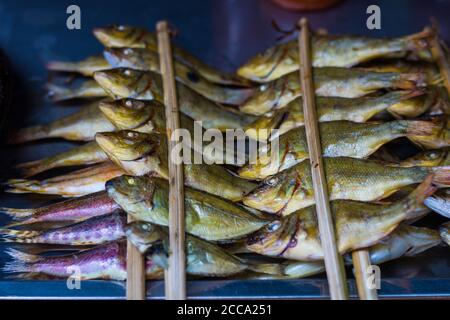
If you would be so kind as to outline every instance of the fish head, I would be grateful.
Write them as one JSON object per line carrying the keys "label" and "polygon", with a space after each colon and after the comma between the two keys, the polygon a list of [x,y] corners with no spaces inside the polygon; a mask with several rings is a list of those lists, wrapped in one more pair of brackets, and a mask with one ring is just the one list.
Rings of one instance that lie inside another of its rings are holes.
{"label": "fish head", "polygon": [[141,48],[106,48],[103,53],[104,57],[113,68],[123,67],[136,69],[139,70],[146,70],[155,71],[159,70],[159,59],[157,53],[151,51],[147,49]]}
{"label": "fish head", "polygon": [[144,101],[129,98],[117,100],[108,99],[102,100],[99,104],[99,108],[105,116],[113,125],[119,129],[133,129],[150,121],[155,115],[158,108],[163,108],[162,104],[154,100]]}
{"label": "fish head", "polygon": [[140,95],[144,93],[148,95],[145,100],[152,100],[154,97],[152,93],[155,84],[153,80],[147,72],[126,68],[115,68],[112,69],[97,71],[93,74],[94,78],[101,87],[113,98],[135,98],[140,97]]}
{"label": "fish head", "polygon": [[125,228],[125,232],[127,239],[133,243],[137,247],[141,253],[145,253],[149,248],[157,242],[162,240],[162,236],[160,227],[147,222],[139,221],[135,221],[128,224]]}
{"label": "fish head", "polygon": [[303,187],[302,175],[298,174],[296,169],[298,165],[297,166],[290,168],[275,175],[267,178],[256,188],[254,190],[244,197],[244,204],[250,207],[269,212],[281,215],[285,207],[294,196],[299,197],[306,198],[308,193],[308,188]]}
{"label": "fish head", "polygon": [[253,252],[269,256],[280,256],[293,245],[292,243],[295,239],[298,223],[298,217],[294,214],[279,220],[276,220],[265,226],[249,237],[248,238],[246,244],[247,249]]}
{"label": "fish head", "polygon": [[95,139],[98,145],[110,156],[120,161],[130,161],[138,159],[156,150],[160,144],[161,138],[158,134],[150,134],[138,132],[130,130],[122,130],[114,132],[105,132],[96,134]]}
{"label": "fish head", "polygon": [[93,32],[95,37],[106,47],[144,47],[148,41],[147,38],[150,33],[146,30],[142,28],[130,26],[122,25],[110,25],[112,26],[100,27],[94,28]]}
{"label": "fish head", "polygon": [[148,260],[152,261],[155,265],[165,269],[167,269],[169,264],[168,262],[168,258],[169,254],[167,249],[165,245],[163,243],[159,243],[152,246],[151,247],[148,251],[146,255],[147,260]]}
{"label": "fish head", "polygon": [[106,182],[105,186],[108,196],[126,211],[134,206],[134,205],[144,201],[151,204],[155,193],[156,183],[151,177],[145,176],[138,176],[122,175],[122,176],[114,178]]}

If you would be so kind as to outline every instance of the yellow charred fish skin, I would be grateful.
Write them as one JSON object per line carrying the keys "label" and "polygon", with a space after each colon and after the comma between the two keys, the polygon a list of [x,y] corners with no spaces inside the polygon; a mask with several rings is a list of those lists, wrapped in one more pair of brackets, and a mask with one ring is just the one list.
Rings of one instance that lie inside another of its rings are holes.
{"label": "yellow charred fish skin", "polygon": [[[334,121],[321,123],[319,127],[321,138],[323,157],[341,157],[366,158],[384,144],[399,137],[406,137],[419,144],[423,143],[427,146],[433,143],[437,145],[450,146],[450,140],[444,142],[439,136],[443,125],[427,121],[398,120],[384,123],[356,123],[348,121]],[[255,163],[242,167],[239,172],[239,176],[249,179],[262,179],[286,169],[308,158],[308,149],[305,130],[303,126],[287,132],[278,138],[278,154],[274,155],[270,150],[255,159]]]}
{"label": "yellow charred fish skin", "polygon": [[75,113],[44,125],[34,126],[22,129],[13,135],[9,140],[10,143],[20,143],[32,141],[40,139],[51,138],[63,138],[68,140],[83,141],[93,140],[96,132],[103,131],[109,131],[114,130],[114,127],[102,113],[98,107],[98,102],[94,102]]}
{"label": "yellow charred fish skin", "polygon": [[[422,215],[429,210],[422,205],[423,200],[437,189],[431,185],[431,177],[424,181],[421,185],[405,199],[395,203],[387,205],[350,201],[337,200],[330,203],[335,225],[338,249],[341,254],[357,249],[372,246],[391,233],[403,220],[412,219]],[[266,255],[298,260],[323,260],[323,253],[315,209],[315,205],[298,211],[289,216],[265,226],[247,240],[247,248],[254,252]]]}
{"label": "yellow charred fish skin", "polygon": [[[386,39],[379,39],[356,36],[345,36],[315,35],[312,39],[312,65],[315,67],[350,67],[371,60],[382,57],[405,55],[409,52],[423,50],[427,48],[426,38],[432,35],[428,32],[423,32],[400,38]],[[269,82],[295,71],[299,69],[298,46],[297,41],[292,41],[269,48],[263,53],[256,56],[239,68],[237,74],[243,77],[258,82]]]}
{"label": "yellow charred fish skin", "polygon": [[[167,140],[165,135],[140,133],[128,130],[124,130],[113,133],[98,133],[96,137],[96,141],[109,157],[116,164],[129,174],[134,175],[142,175],[149,174],[156,175],[165,179],[169,179],[167,154],[168,154]],[[185,162],[184,167],[185,184],[190,187],[210,193],[232,201],[241,201],[243,197],[256,187],[256,184],[241,178],[231,173],[224,167],[219,165],[202,163],[194,164],[193,158],[190,164]]]}
{"label": "yellow charred fish skin", "polygon": [[[220,103],[234,105],[240,105],[253,94],[255,89],[249,88],[245,88],[227,87],[212,83],[205,79],[195,70],[175,60],[174,63],[174,70],[176,79],[198,93],[211,100]],[[113,68],[122,67],[145,71],[150,71],[160,73],[160,66],[158,53],[144,48],[109,48],[104,51],[105,56]]]}
{"label": "yellow charred fish skin", "polygon": [[[336,199],[363,201],[373,201],[384,198],[403,187],[423,181],[429,173],[434,173],[434,183],[443,187],[449,186],[450,167],[397,167],[384,165],[376,161],[340,157],[338,158],[324,158],[324,166],[326,174],[330,200],[338,200]],[[285,215],[314,204],[314,198],[309,161],[304,161],[296,165],[264,180],[261,185],[245,197],[243,201],[245,205],[263,211],[280,215]]]}
{"label": "yellow charred fish skin", "polygon": [[[355,68],[343,68],[327,67],[313,69],[313,77],[315,85],[316,96],[329,97],[358,98],[381,89],[401,89],[410,90],[419,88],[425,86],[423,74],[417,73],[406,74],[389,72],[376,72]],[[302,94],[301,89],[298,72],[293,72],[263,86],[260,91],[256,93],[243,104],[240,106],[240,110],[245,113],[256,115],[261,115],[274,110],[282,108]]]}
{"label": "yellow charred fish skin", "polygon": [[[101,86],[114,98],[130,98],[142,100],[157,100],[163,103],[163,94],[161,76],[156,73],[123,68],[117,68],[109,70],[96,72],[93,76]],[[216,128],[220,130],[242,128],[254,120],[254,118],[225,108],[219,105],[186,87],[185,85],[177,82],[177,90],[179,98],[180,110],[181,112],[198,121],[202,121],[204,128]]]}
{"label": "yellow charred fish skin", "polygon": [[[130,26],[118,25],[116,26],[96,28],[94,30],[94,34],[99,41],[106,47],[113,48],[146,48],[154,52],[158,53],[157,39],[156,34],[148,31],[142,28]],[[206,79],[214,83],[228,85],[249,86],[249,81],[232,74],[227,74],[219,71],[211,67],[178,46],[173,46],[173,51],[174,59],[194,69]]]}
{"label": "yellow charred fish skin", "polygon": [[[356,122],[365,122],[381,111],[395,107],[400,111],[407,109],[410,110],[417,110],[416,114],[423,113],[424,106],[413,101],[415,97],[424,95],[423,90],[417,90],[413,91],[396,91],[390,92],[378,97],[345,98],[333,97],[316,97],[317,116],[320,122],[324,122],[346,120]],[[304,125],[303,104],[302,98],[300,97],[292,101],[284,108],[275,111],[269,116],[264,115],[259,117],[252,123],[246,127],[246,132],[249,137],[258,140],[267,140],[269,137],[270,129],[279,129],[275,134],[270,135],[270,139],[282,134],[292,129]]]}
{"label": "yellow charred fish skin", "polygon": [[[259,229],[270,221],[257,217],[242,207],[228,201],[212,195],[192,189],[186,187],[185,194],[186,231],[191,234],[210,241],[228,240],[240,238]],[[168,226],[168,185],[167,181],[146,176],[135,177],[127,175],[110,180],[106,184],[106,189],[110,197],[129,214],[139,221],[144,221],[164,226]]]}
{"label": "yellow charred fish skin", "polygon": [[112,68],[108,61],[104,57],[100,55],[101,56],[95,56],[89,57],[81,61],[75,62],[53,61],[47,64],[47,69],[52,71],[65,72],[71,72],[78,73],[85,76],[92,76],[95,71],[103,70]]}

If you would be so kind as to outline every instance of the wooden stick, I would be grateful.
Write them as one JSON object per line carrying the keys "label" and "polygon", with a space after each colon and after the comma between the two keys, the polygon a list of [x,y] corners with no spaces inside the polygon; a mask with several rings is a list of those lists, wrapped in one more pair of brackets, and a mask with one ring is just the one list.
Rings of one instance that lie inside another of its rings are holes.
{"label": "wooden stick", "polygon": [[299,37],[300,79],[303,96],[303,109],[305,121],[305,128],[308,145],[317,215],[321,241],[324,253],[324,259],[331,299],[336,300],[348,299],[348,290],[346,280],[344,265],[337,248],[334,225],[329,203],[328,191],[322,158],[321,146],[315,102],[315,93],[312,74],[310,42],[309,29],[307,19],[303,18],[299,23],[301,30]]}
{"label": "wooden stick", "polygon": [[440,71],[440,73],[443,78],[445,87],[450,98],[450,67],[449,62],[446,58],[445,54],[440,43],[439,44],[437,25],[432,29],[434,29],[434,34],[430,41],[432,55],[438,66]]}
{"label": "wooden stick", "polygon": [[[127,241],[127,284],[126,288],[127,300],[146,300],[145,271],[145,258],[139,251],[132,243],[131,241]],[[128,215],[128,222],[132,222],[134,220]]]}
{"label": "wooden stick", "polygon": [[352,252],[352,258],[354,269],[354,273],[356,281],[359,298],[362,300],[378,300],[377,289],[375,288],[373,289],[369,287],[369,278],[368,269],[371,265],[369,251],[366,249],[362,249],[360,250],[356,250]]}
{"label": "wooden stick", "polygon": [[184,198],[184,184],[183,165],[175,163],[172,159],[172,151],[180,141],[172,141],[172,133],[180,128],[179,111],[172,57],[172,52],[170,40],[169,27],[167,21],[159,21],[156,26],[158,37],[158,42],[160,66],[163,81],[164,101],[166,108],[166,123],[168,139],[168,153],[169,185],[170,189],[169,194],[169,234],[170,248],[169,265],[166,284],[166,299],[173,300],[182,300],[186,299],[186,277],[185,244],[185,221]]}

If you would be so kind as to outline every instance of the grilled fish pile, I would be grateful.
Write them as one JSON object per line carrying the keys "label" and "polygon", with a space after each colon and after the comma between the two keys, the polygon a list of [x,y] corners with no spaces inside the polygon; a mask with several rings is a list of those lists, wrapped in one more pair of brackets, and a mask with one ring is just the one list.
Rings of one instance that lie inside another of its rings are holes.
{"label": "grilled fish pile", "polygon": [[[82,279],[126,279],[126,239],[131,240],[146,258],[147,279],[161,279],[168,262],[168,148],[163,94],[156,35],[144,29],[127,26],[96,28],[93,35],[105,46],[103,54],[77,62],[51,61],[47,67],[52,72],[71,74],[75,81],[48,85],[49,97],[55,101],[82,99],[87,103],[70,116],[48,123],[22,129],[12,134],[7,142],[14,144],[53,138],[82,142],[71,150],[17,165],[19,177],[6,181],[6,192],[54,195],[69,198],[40,208],[0,208],[12,221],[0,229],[1,240],[12,245],[6,252],[12,257],[2,268],[13,276],[26,279],[69,277],[75,265]],[[211,128],[222,137],[232,130],[245,131],[245,143],[258,142],[256,149],[238,150],[219,143],[214,152],[198,141],[182,142],[189,155],[183,154],[184,164],[187,274],[199,277],[242,277],[287,279],[304,277],[324,272],[323,253],[317,221],[302,107],[302,93],[298,78],[299,60],[296,42],[287,42],[273,47],[251,59],[231,75],[219,71],[175,45],[173,50],[181,127],[192,136],[207,134]],[[443,223],[439,230],[411,225],[432,210],[445,217],[450,218],[448,190],[450,183],[450,136],[447,118],[450,102],[428,46],[432,31],[425,31],[408,36],[389,39],[377,39],[354,36],[315,35],[312,40],[312,57],[322,149],[339,251],[350,265],[352,250],[367,248],[374,264],[420,253],[434,246],[449,244],[449,223]],[[55,168],[84,166],[63,175],[51,175]],[[396,151],[402,147],[416,152],[407,158]],[[224,165],[222,159],[245,159]],[[135,221],[127,224],[127,214]]]}

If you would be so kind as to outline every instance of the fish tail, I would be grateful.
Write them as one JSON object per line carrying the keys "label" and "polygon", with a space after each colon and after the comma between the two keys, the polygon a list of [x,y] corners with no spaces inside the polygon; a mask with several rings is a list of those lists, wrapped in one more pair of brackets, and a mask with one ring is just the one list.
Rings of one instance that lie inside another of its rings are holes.
{"label": "fish tail", "polygon": [[6,214],[7,215],[14,220],[18,220],[22,219],[27,218],[35,214],[36,210],[34,209],[23,209],[9,208],[4,207],[0,208],[0,213]]}
{"label": "fish tail", "polygon": [[421,87],[425,87],[426,85],[426,77],[425,73],[421,72],[417,72],[415,73],[409,73],[399,74],[399,76],[394,80],[393,85],[394,87],[406,90],[414,90]]}
{"label": "fish tail", "polygon": [[404,37],[404,40],[408,43],[408,47],[410,50],[417,51],[426,49],[429,47],[428,38],[429,38],[434,35],[434,31],[430,28],[425,28],[423,31]]}
{"label": "fish tail", "polygon": [[282,265],[278,263],[262,263],[258,264],[249,264],[248,269],[255,272],[260,273],[274,275],[282,275],[284,274]]}
{"label": "fish tail", "polygon": [[428,149],[436,149],[444,147],[449,145],[450,141],[446,141],[445,135],[442,135],[443,123],[439,121],[407,121],[407,131],[406,136],[412,141]]}
{"label": "fish tail", "polygon": [[75,98],[78,96],[77,92],[71,89],[61,86],[49,83],[46,87],[47,87],[48,95],[52,100],[56,102],[70,99]]}
{"label": "fish tail", "polygon": [[24,128],[20,130],[8,138],[7,143],[11,144],[15,144],[28,142],[51,137],[50,128],[49,126],[45,125],[36,125],[38,126],[27,127],[29,128]]}
{"label": "fish tail", "polygon": [[18,171],[20,176],[27,178],[28,177],[33,176],[50,169],[53,168],[52,164],[48,163],[47,158],[39,160],[38,160],[22,163],[15,166],[15,167]]}
{"label": "fish tail", "polygon": [[71,62],[55,61],[50,61],[46,66],[47,69],[52,71],[65,72],[79,72],[79,65],[80,64]]}
{"label": "fish tail", "polygon": [[[21,242],[20,240],[24,240],[23,242],[30,242],[25,240],[30,240],[29,238],[32,238],[40,235],[41,233],[40,231],[28,230],[20,230],[8,229],[2,228],[4,229],[0,229],[0,235],[1,235],[7,239],[16,238],[12,241],[15,242]],[[17,240],[19,241],[14,241]]]}
{"label": "fish tail", "polygon": [[35,180],[19,179],[11,179],[6,182],[6,184],[10,187],[4,191],[10,193],[20,193],[37,192],[42,189],[42,187],[39,181]]}
{"label": "fish tail", "polygon": [[439,187],[450,187],[450,166],[440,166],[438,167],[433,167],[429,168],[433,173],[433,183],[437,185]]}
{"label": "fish tail", "polygon": [[38,261],[42,258],[39,256],[30,254],[14,249],[10,248],[5,251],[12,259],[12,261],[7,262],[2,269],[5,273],[22,273],[29,272],[33,271],[33,263]]}

